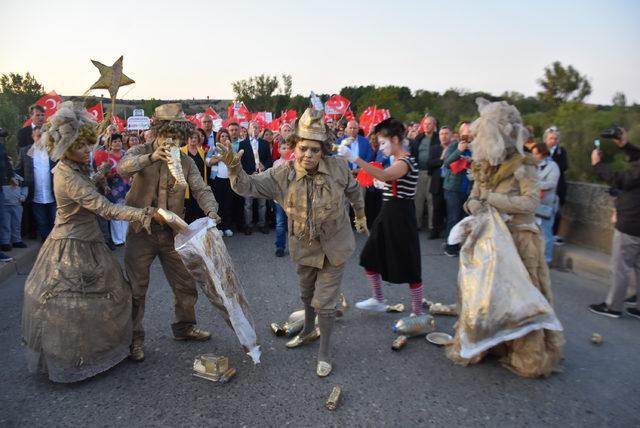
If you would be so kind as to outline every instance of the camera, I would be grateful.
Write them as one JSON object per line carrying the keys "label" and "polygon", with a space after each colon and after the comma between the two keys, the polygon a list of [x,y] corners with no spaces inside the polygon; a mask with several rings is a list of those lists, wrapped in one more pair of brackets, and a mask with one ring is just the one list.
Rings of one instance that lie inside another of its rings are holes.
{"label": "camera", "polygon": [[0,128],[0,138],[5,138],[9,136],[9,135],[8,131],[3,128]]}
{"label": "camera", "polygon": [[621,139],[623,134],[623,131],[621,127],[617,126],[613,126],[610,128],[608,128],[604,130],[600,133],[600,137],[602,138],[609,139]]}

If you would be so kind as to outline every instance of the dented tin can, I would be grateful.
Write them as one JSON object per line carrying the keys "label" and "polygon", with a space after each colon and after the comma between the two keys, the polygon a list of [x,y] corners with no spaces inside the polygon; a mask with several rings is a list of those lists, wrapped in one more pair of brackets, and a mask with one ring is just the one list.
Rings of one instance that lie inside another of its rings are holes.
{"label": "dented tin can", "polygon": [[276,323],[272,323],[271,322],[270,327],[274,335],[279,336],[283,336],[285,335],[285,331],[283,327]]}
{"label": "dented tin can", "polygon": [[392,350],[397,351],[398,351],[404,347],[407,343],[408,339],[408,337],[404,335],[400,335],[393,341],[391,346]]}
{"label": "dented tin can", "polygon": [[230,368],[224,372],[220,378],[219,382],[222,383],[226,383],[230,381],[235,376],[237,372],[235,368]]}
{"label": "dented tin can", "polygon": [[333,410],[332,411],[336,409],[338,405],[342,395],[342,387],[339,385],[335,385],[337,386],[334,386],[328,398],[325,403],[325,407],[329,410]]}
{"label": "dented tin can", "polygon": [[387,305],[386,312],[391,313],[400,313],[404,311],[405,309],[404,305],[401,303],[397,304],[391,305]]}
{"label": "dented tin can", "polygon": [[602,344],[603,340],[603,338],[600,334],[596,333],[593,333],[591,339],[592,343],[598,345]]}

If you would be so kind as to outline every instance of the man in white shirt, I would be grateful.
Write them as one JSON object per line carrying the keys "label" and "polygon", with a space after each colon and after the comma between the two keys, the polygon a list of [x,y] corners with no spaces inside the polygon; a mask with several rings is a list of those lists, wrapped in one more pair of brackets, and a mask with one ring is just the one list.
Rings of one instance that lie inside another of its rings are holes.
{"label": "man in white shirt", "polygon": [[54,225],[57,208],[53,192],[53,177],[51,172],[52,166],[49,156],[46,150],[41,150],[34,146],[33,157],[33,168],[34,186],[32,207],[38,233],[42,241],[46,240]]}

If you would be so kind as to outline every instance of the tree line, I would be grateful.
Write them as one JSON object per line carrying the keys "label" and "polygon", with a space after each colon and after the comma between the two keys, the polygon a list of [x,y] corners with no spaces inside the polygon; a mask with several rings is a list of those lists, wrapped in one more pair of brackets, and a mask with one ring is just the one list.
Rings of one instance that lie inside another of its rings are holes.
{"label": "tree line", "polygon": [[[593,142],[600,130],[615,124],[626,127],[631,141],[640,141],[640,106],[635,104],[628,107],[624,93],[615,94],[610,105],[595,105],[584,103],[593,90],[590,81],[570,64],[566,66],[557,61],[545,68],[538,82],[541,90],[533,97],[516,92],[510,91],[497,95],[480,91],[473,92],[453,87],[441,93],[424,89],[413,91],[404,86],[346,86],[337,93],[351,100],[351,108],[357,117],[370,105],[388,109],[394,117],[406,122],[419,122],[426,114],[437,118],[440,125],[454,127],[462,121],[474,119],[477,115],[475,100],[479,96],[492,100],[504,100],[516,106],[520,111],[526,124],[532,126],[538,140],[546,128],[552,125],[559,126],[561,133],[561,143],[569,153],[570,160],[569,179],[581,181],[594,181],[589,162],[589,155],[593,147]],[[265,74],[233,82],[232,87],[237,100],[242,101],[252,111],[270,111],[277,115],[284,110],[295,109],[300,115],[309,104],[309,95],[292,95],[292,76],[285,74],[278,76]],[[29,73],[23,75],[11,73],[0,76],[0,126],[8,130],[11,135],[7,142],[9,153],[15,144],[15,133],[25,118],[28,106],[44,94],[44,87]],[[626,163],[620,154],[606,143],[603,148],[608,159],[613,160],[615,169],[625,168]],[[149,114],[162,101],[151,99],[142,102],[140,106]],[[318,94],[323,102],[334,94]]]}

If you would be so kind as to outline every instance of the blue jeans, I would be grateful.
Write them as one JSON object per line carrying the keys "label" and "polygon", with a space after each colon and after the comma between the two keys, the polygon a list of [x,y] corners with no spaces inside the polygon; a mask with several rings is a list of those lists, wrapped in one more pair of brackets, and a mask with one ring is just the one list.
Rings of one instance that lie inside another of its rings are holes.
{"label": "blue jeans", "polygon": [[444,197],[446,204],[446,217],[447,219],[446,224],[445,239],[447,239],[452,228],[465,217],[464,204],[467,199],[467,194],[463,192],[444,190]]}
{"label": "blue jeans", "polygon": [[23,208],[22,205],[4,205],[4,233],[9,232],[10,242],[5,242],[2,239],[1,243],[5,244],[9,243],[13,244],[17,243],[22,242],[21,231],[21,224]]}
{"label": "blue jeans", "polygon": [[275,244],[277,249],[285,249],[286,245],[287,229],[288,229],[287,220],[288,222],[287,216],[283,208],[277,203],[275,203],[276,225],[276,240]]}
{"label": "blue jeans", "polygon": [[551,263],[553,258],[554,244],[554,237],[553,228],[555,220],[555,215],[556,211],[555,209],[550,219],[541,218],[541,222],[540,226],[542,230],[544,239],[544,255],[546,263]]}
{"label": "blue jeans", "polygon": [[46,240],[54,225],[55,221],[57,207],[55,202],[43,204],[34,202],[32,205],[37,230],[42,240]]}

